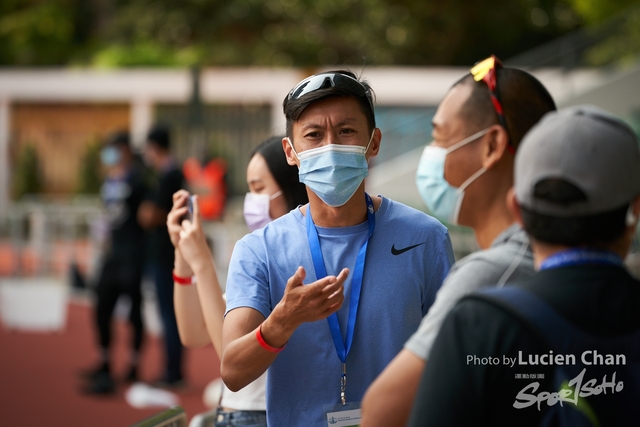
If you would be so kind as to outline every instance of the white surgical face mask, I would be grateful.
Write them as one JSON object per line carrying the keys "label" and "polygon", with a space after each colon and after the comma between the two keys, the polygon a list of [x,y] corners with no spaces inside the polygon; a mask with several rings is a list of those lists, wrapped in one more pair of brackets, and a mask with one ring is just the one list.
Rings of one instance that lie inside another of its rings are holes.
{"label": "white surgical face mask", "polygon": [[283,191],[278,191],[272,195],[252,193],[250,192],[246,194],[244,204],[244,216],[248,227],[252,232],[263,227],[273,220],[270,216],[269,212],[270,206],[270,201],[281,195]]}
{"label": "white surgical face mask", "polygon": [[491,128],[487,128],[472,135],[453,145],[447,149],[430,145],[425,148],[419,163],[416,175],[416,184],[422,198],[429,209],[434,215],[452,224],[458,224],[459,214],[464,196],[465,189],[487,170],[483,167],[471,176],[458,188],[449,184],[444,177],[444,171],[446,155],[471,142],[485,135]]}
{"label": "white surgical face mask", "polygon": [[330,144],[316,148],[297,153],[290,139],[286,138],[296,156],[300,161],[299,180],[312,190],[323,202],[332,207],[339,207],[345,204],[354,194],[368,173],[368,164],[366,155],[374,135],[375,128],[366,147],[351,145]]}

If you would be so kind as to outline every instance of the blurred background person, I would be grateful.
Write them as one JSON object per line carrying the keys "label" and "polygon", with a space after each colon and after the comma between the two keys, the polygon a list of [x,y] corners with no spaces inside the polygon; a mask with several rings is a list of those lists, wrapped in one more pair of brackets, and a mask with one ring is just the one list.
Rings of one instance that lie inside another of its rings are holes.
{"label": "blurred background person", "polygon": [[116,391],[112,375],[110,349],[111,339],[112,317],[116,303],[121,295],[126,295],[131,301],[129,319],[133,331],[129,366],[129,370],[125,377],[125,381],[136,381],[138,377],[139,354],[143,338],[143,322],[141,312],[142,297],[141,292],[141,282],[145,259],[145,232],[136,218],[147,190],[134,163],[128,133],[120,132],[111,136],[102,149],[100,155],[101,162],[107,172],[101,191],[110,229],[110,238],[99,277],[96,292],[97,300],[95,317],[99,340],[100,361],[97,368],[86,373],[88,381],[84,388],[85,392],[97,394],[108,394]]}
{"label": "blurred background person", "polygon": [[[221,357],[222,324],[225,310],[225,304],[211,254],[202,227],[198,203],[194,203],[193,221],[181,222],[187,210],[186,202],[189,195],[185,190],[174,194],[174,206],[168,217],[168,226],[172,241],[176,247],[175,279],[178,284],[175,288],[175,307],[182,342],[189,347],[201,347],[212,343],[217,353]],[[247,183],[250,189],[245,198],[244,215],[249,229],[253,231],[278,218],[298,206],[309,202],[305,186],[299,182],[297,167],[288,164],[282,146],[282,136],[274,136],[261,143],[252,151],[247,170]],[[223,385],[222,395],[216,418],[216,427],[245,425],[266,426],[265,374],[238,392],[232,392]]]}
{"label": "blurred background person", "polygon": [[172,197],[177,191],[186,187],[184,176],[177,162],[171,155],[169,130],[161,126],[155,126],[148,134],[144,152],[144,158],[146,162],[157,174],[158,181],[149,198],[143,202],[138,213],[138,218],[143,227],[151,230],[149,250],[149,258],[156,289],[158,303],[164,337],[165,357],[165,368],[156,385],[175,388],[184,386],[183,367],[183,348],[179,337],[173,305],[173,288],[172,269],[174,262],[174,250],[168,232],[166,223],[168,214],[173,204]]}

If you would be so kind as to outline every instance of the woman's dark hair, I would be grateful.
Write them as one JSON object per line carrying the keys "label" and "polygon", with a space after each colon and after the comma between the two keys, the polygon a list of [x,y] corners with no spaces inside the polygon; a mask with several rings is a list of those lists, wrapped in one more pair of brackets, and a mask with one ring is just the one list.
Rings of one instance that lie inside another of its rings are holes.
{"label": "woman's dark hair", "polygon": [[250,158],[259,153],[264,158],[268,168],[283,193],[289,209],[293,209],[299,205],[308,203],[308,197],[305,185],[299,182],[298,170],[297,166],[288,164],[286,158],[282,145],[283,136],[273,136],[262,142],[251,151]]}

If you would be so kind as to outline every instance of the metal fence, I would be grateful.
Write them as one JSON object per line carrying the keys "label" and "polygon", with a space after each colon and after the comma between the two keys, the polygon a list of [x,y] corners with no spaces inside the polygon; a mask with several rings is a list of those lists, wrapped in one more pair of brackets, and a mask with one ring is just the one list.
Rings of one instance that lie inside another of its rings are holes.
{"label": "metal fence", "polygon": [[175,155],[181,160],[194,156],[203,162],[215,157],[221,157],[226,160],[228,167],[227,176],[230,194],[244,194],[246,190],[246,167],[249,161],[249,153],[258,143],[272,134],[271,123],[271,105],[253,105],[231,104],[229,105],[207,105],[202,107],[199,114],[199,118],[194,124],[193,113],[188,105],[157,105],[156,110],[156,121],[164,124],[171,128]]}
{"label": "metal fence", "polygon": [[[77,196],[70,198],[51,198],[29,195],[11,206],[6,216],[0,218],[0,277],[51,277],[67,282],[73,282],[71,266],[76,266],[89,289],[95,285],[104,252],[108,244],[109,234],[109,227],[99,198],[95,196]],[[243,198],[235,196],[229,200],[224,221],[204,222],[205,233],[211,241],[214,259],[221,284],[225,285],[228,265],[236,241],[248,232],[242,213]]]}
{"label": "metal fence", "polygon": [[69,273],[70,266],[74,264],[89,275],[93,274],[102,251],[106,230],[104,219],[98,198],[94,196],[82,196],[55,199],[28,195],[12,205],[0,222],[0,276],[50,276],[63,277]]}

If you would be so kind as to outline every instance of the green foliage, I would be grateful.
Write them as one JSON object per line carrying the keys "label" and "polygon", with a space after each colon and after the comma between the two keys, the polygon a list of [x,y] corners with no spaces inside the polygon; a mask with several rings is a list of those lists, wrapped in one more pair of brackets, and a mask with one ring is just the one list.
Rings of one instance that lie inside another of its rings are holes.
{"label": "green foliage", "polygon": [[100,156],[101,144],[97,139],[87,145],[85,152],[82,159],[79,171],[77,189],[77,193],[82,194],[99,194],[102,181]]}
{"label": "green foliage", "polygon": [[74,12],[68,3],[60,2],[32,2],[9,0],[0,7],[0,59],[1,63],[21,65],[40,65],[62,63],[68,59],[71,48],[74,43]]}
{"label": "green foliage", "polygon": [[618,14],[622,11],[638,4],[638,0],[570,0],[571,5],[574,9],[587,23],[594,24],[600,23],[605,21],[613,16]]}
{"label": "green foliage", "polygon": [[26,194],[32,194],[41,192],[41,178],[40,163],[35,145],[27,144],[22,149],[19,154],[14,170],[13,177],[13,192],[15,199],[19,199]]}
{"label": "green foliage", "polygon": [[598,66],[613,64],[623,67],[628,66],[634,66],[637,62],[640,55],[640,4],[634,8],[625,11],[624,21],[619,27],[615,33],[596,44],[586,52],[586,62],[591,65]]}
{"label": "green foliage", "polygon": [[197,48],[189,47],[172,49],[156,42],[152,40],[141,42],[137,42],[132,45],[121,45],[115,44],[107,47],[97,52],[93,58],[92,64],[98,67],[103,67],[107,68],[114,67],[143,66],[190,66],[198,63],[203,60],[203,55]]}
{"label": "green foliage", "polygon": [[[185,56],[204,65],[267,66],[314,66],[344,64],[360,67],[366,64],[379,65],[469,64],[491,53],[506,57],[550,39],[573,26],[556,25],[556,17],[550,12],[546,22],[535,24],[530,17],[535,7],[543,14],[548,13],[526,0],[494,0],[490,8],[484,2],[404,0],[233,0],[229,2],[158,0],[131,0],[123,3],[114,17],[107,38],[116,42],[118,51],[128,53],[115,55],[113,47],[106,47],[94,57],[94,63],[127,65],[131,63],[181,65],[185,62],[179,54],[191,46],[195,53]],[[550,11],[560,1],[548,0]],[[109,58],[119,57],[125,60],[102,61],[105,56]]]}
{"label": "green foliage", "polygon": [[550,40],[580,25],[583,19],[589,23],[620,10],[636,0],[493,0],[489,2],[454,0],[445,2],[433,0],[120,0],[93,1],[78,0],[4,0],[0,5],[0,64],[41,65],[79,64],[105,67],[213,65],[220,66],[285,66],[314,67],[326,65],[401,65],[469,64],[492,53],[506,58]]}
{"label": "green foliage", "polygon": [[570,0],[572,6],[575,10],[587,24],[596,26],[601,24],[606,25],[608,20],[622,18],[620,25],[613,34],[599,41],[585,52],[585,63],[592,66],[615,65],[623,67],[636,64],[640,55],[640,2],[636,0]]}

